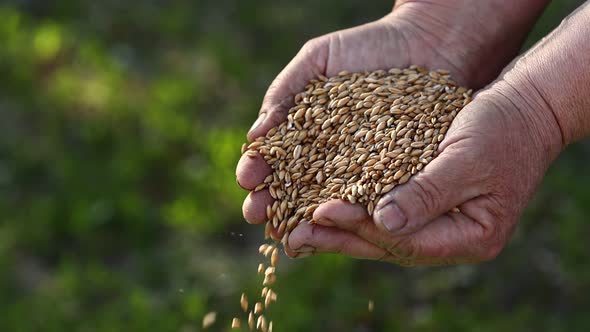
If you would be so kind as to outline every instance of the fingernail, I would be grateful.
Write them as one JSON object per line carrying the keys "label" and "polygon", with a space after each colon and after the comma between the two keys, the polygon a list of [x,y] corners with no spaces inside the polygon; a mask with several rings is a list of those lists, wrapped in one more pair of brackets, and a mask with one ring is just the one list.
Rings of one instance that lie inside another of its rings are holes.
{"label": "fingernail", "polygon": [[305,245],[304,245],[299,248],[293,251],[300,253],[311,253],[315,251],[315,248],[311,246]]}
{"label": "fingernail", "polygon": [[260,113],[257,120],[255,122],[250,129],[249,132],[251,132],[260,126],[264,121],[266,117],[266,113]]}
{"label": "fingernail", "polygon": [[388,204],[377,210],[375,214],[377,218],[389,232],[395,232],[399,230],[405,226],[407,222],[407,218],[406,217],[394,201],[388,203]]}

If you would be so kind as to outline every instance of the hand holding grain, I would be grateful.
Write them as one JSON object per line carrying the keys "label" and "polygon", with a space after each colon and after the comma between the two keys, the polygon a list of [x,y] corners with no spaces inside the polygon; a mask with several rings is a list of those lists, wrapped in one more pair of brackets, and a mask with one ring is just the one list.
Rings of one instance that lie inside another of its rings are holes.
{"label": "hand holding grain", "polygon": [[[292,232],[289,241],[291,248],[306,255],[317,252],[339,252],[354,255],[360,252],[359,248],[380,247],[371,256],[405,265],[430,265],[480,261],[494,258],[507,242],[522,212],[551,162],[566,145],[590,135],[590,89],[590,62],[584,55],[590,51],[590,3],[586,3],[566,19],[557,29],[509,66],[496,82],[480,94],[457,116],[439,150],[439,157],[406,184],[394,190],[378,204],[373,220],[356,206],[335,201],[327,203],[316,210],[313,217],[325,226],[303,224]],[[460,207],[455,213],[443,213],[452,206]]]}
{"label": "hand holding grain", "polygon": [[316,209],[313,216],[317,224],[300,224],[290,235],[289,244],[292,256],[307,255],[314,253],[339,253],[356,257],[383,260],[406,266],[415,265],[441,265],[477,262],[494,258],[505,245],[521,214],[550,163],[562,148],[558,125],[549,112],[532,106],[520,98],[505,81],[499,81],[486,91],[481,93],[457,115],[439,149],[439,156],[406,183],[395,188],[380,200],[371,218],[361,206],[337,200],[329,201]]}
{"label": "hand holding grain", "polygon": [[[479,87],[490,81],[517,50],[527,30],[526,24],[519,23],[519,30],[516,34],[509,23],[504,26],[512,32],[508,35],[496,27],[489,31],[481,30],[478,18],[489,14],[484,6],[467,6],[453,9],[454,0],[444,5],[414,1],[399,1],[394,12],[381,20],[359,27],[330,34],[308,42],[299,53],[274,81],[265,96],[259,117],[248,134],[249,141],[259,137],[286,119],[287,111],[293,104],[293,96],[300,91],[311,78],[321,75],[332,76],[343,70],[360,71],[396,67],[405,67],[411,64],[419,64],[431,68],[449,68],[457,82],[474,87]],[[357,254],[359,246],[370,244],[380,249],[391,245],[385,242],[386,238],[376,238],[366,239],[353,229],[344,225],[339,228],[332,227],[330,231],[343,232],[344,237],[325,232],[330,241],[323,242],[326,247],[312,246],[322,231],[319,224],[309,229],[307,224],[292,235],[292,247],[301,251],[337,251],[357,257],[384,258],[391,254],[380,250],[369,257]],[[237,172],[238,182],[245,189],[252,190],[262,183],[271,172],[270,168],[259,155],[250,154],[241,158]],[[250,223],[261,223],[267,220],[265,207],[274,203],[267,189],[249,195],[244,204],[244,215]],[[335,226],[339,216],[330,219],[330,211],[350,211],[345,217],[359,221],[365,217],[363,209],[336,200],[321,206],[314,217],[320,218],[323,210],[327,215],[321,223]],[[467,44],[464,37],[475,29],[479,30]],[[452,17],[452,19],[441,26],[440,17]],[[536,11],[530,11],[529,18],[536,16]],[[425,218],[429,212],[424,212],[420,218]],[[378,228],[385,225],[377,221]],[[354,242],[353,237],[363,242]],[[299,243],[303,247],[295,248]],[[348,246],[343,248],[337,244]]]}

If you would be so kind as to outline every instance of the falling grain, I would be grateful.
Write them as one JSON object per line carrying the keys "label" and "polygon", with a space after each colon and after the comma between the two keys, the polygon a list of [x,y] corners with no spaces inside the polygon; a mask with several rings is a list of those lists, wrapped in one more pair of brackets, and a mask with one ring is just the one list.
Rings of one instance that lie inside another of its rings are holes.
{"label": "falling grain", "polygon": [[247,312],[248,308],[248,300],[246,295],[244,294],[246,293],[242,293],[240,301],[240,305],[243,311],[246,312]]}
{"label": "falling grain", "polygon": [[250,310],[248,317],[248,325],[250,330],[253,330],[255,325],[253,324],[255,324],[254,319],[254,315]]}
{"label": "falling grain", "polygon": [[258,302],[257,302],[254,307],[254,314],[258,315],[262,313],[263,308],[262,303]]}
{"label": "falling grain", "polygon": [[203,319],[202,324],[203,329],[207,329],[208,328],[215,323],[217,314],[215,313],[217,312],[210,312],[206,314]]}

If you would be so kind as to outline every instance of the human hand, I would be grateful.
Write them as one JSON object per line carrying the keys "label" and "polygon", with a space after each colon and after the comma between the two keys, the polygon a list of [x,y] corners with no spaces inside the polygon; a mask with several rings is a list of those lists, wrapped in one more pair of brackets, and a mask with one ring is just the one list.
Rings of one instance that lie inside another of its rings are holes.
{"label": "human hand", "polygon": [[[320,253],[338,253],[355,257],[388,261],[403,265],[442,265],[477,262],[494,258],[505,245],[521,214],[550,163],[563,147],[560,129],[551,111],[543,104],[534,102],[539,99],[535,90],[526,85],[516,68],[508,79],[499,81],[478,96],[457,115],[439,149],[439,156],[403,185],[399,186],[383,197],[377,205],[372,219],[363,207],[338,200],[329,201],[316,209],[313,218],[317,224],[301,223],[290,233],[288,254],[294,257]],[[454,207],[459,207],[459,212],[448,212]],[[518,90],[512,87],[518,83]]]}
{"label": "human hand", "polygon": [[[590,49],[589,31],[590,3],[586,3],[565,19],[559,27],[530,50],[506,68],[500,78],[489,88],[478,95],[455,119],[439,149],[440,155],[407,183],[391,192],[379,203],[373,221],[359,207],[337,201],[329,202],[315,211],[314,217],[321,225],[302,224],[291,233],[288,245],[305,255],[320,252],[338,252],[359,257],[387,260],[405,265],[431,265],[481,261],[495,257],[505,244],[517,221],[549,164],[566,145],[590,135],[590,99],[588,95],[590,61],[584,56]],[[456,204],[460,209],[460,213],[445,213]]]}
{"label": "human hand", "polygon": [[[450,1],[439,4],[432,2],[410,1],[398,1],[397,7],[391,14],[380,20],[361,26],[320,37],[308,42],[271,85],[264,99],[259,118],[247,136],[249,140],[255,139],[286,119],[286,115],[296,93],[300,92],[309,80],[319,75],[333,76],[341,70],[360,71],[382,68],[406,67],[413,63],[432,68],[449,68],[457,82],[474,87],[479,87],[491,80],[517,50],[527,29],[519,33],[503,34],[498,32],[498,27],[491,25],[489,31],[479,25],[482,17],[490,15],[484,6],[465,6],[465,1]],[[237,168],[238,183],[245,189],[252,190],[272,171],[261,157],[243,156]],[[252,223],[261,223],[266,221],[265,207],[273,202],[267,190],[249,194],[245,201],[243,209],[246,220]]]}

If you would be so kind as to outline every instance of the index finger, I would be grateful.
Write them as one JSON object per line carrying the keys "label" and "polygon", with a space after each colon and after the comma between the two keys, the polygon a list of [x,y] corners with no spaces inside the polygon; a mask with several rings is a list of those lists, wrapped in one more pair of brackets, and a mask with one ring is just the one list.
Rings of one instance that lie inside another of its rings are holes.
{"label": "index finger", "polygon": [[270,129],[277,126],[282,122],[286,120],[288,111],[294,104],[294,96],[304,89],[305,85],[312,79],[324,73],[327,55],[327,41],[324,37],[310,41],[305,44],[299,52],[279,74],[272,83],[268,89],[264,98],[258,118],[250,130],[247,136],[248,140],[252,141],[258,137],[265,135]]}

